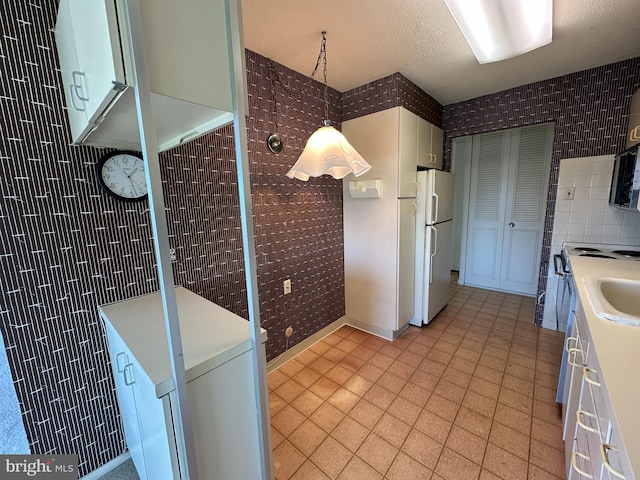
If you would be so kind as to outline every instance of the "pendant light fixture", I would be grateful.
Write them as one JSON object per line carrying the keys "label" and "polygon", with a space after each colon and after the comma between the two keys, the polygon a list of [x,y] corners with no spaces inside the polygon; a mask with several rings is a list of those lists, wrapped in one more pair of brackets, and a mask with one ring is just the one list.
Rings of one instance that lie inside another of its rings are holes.
{"label": "pendant light fixture", "polygon": [[523,54],[550,43],[552,39],[552,24],[553,0],[444,0],[451,13],[464,35],[480,64],[499,61]]}
{"label": "pendant light fixture", "polygon": [[323,62],[324,87],[324,117],[323,126],[313,133],[308,140],[302,153],[294,165],[286,175],[290,178],[295,178],[306,182],[311,177],[318,177],[325,174],[331,175],[334,179],[340,179],[352,173],[357,177],[368,171],[371,167],[338,130],[331,126],[328,117],[328,94],[326,48],[326,31],[323,30],[321,47],[313,77],[321,61]]}

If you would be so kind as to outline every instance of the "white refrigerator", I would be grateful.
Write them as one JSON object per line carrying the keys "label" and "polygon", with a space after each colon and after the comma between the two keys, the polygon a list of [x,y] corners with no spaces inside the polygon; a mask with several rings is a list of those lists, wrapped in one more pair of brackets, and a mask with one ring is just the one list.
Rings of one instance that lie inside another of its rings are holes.
{"label": "white refrigerator", "polygon": [[453,234],[454,174],[432,169],[417,172],[417,193],[415,278],[414,315],[410,321],[412,325],[421,326],[431,321],[448,303],[451,266],[451,255]]}

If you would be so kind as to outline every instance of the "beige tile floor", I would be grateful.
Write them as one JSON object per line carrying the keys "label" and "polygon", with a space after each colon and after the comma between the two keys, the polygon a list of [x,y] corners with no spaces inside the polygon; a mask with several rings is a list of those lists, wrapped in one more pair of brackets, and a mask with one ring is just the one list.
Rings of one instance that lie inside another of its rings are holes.
{"label": "beige tile floor", "polygon": [[411,327],[392,343],[350,327],[342,327],[268,375],[275,473],[278,480],[354,479],[425,480],[564,479],[564,459],[559,406],[554,401],[562,347],[562,334],[532,326],[534,300],[526,297],[459,286],[452,282],[450,303],[440,315],[424,328]]}

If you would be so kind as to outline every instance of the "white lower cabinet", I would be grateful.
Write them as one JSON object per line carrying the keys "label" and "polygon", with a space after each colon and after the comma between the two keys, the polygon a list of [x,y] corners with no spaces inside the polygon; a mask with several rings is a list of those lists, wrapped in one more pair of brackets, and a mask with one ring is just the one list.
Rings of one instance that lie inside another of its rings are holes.
{"label": "white lower cabinet", "polygon": [[565,346],[569,353],[569,362],[572,367],[567,369],[565,383],[569,385],[567,400],[563,406],[566,410],[564,427],[565,437],[565,455],[567,463],[567,478],[571,480],[578,479],[614,480],[619,479],[631,480],[634,476],[624,473],[631,471],[623,445],[618,433],[615,417],[607,391],[605,381],[600,374],[601,369],[581,302],[578,300],[575,313],[576,334],[569,337]]}
{"label": "white lower cabinet", "polygon": [[[187,387],[199,478],[220,480],[261,479],[261,460],[258,439],[258,406],[252,366],[252,356],[248,322],[179,286],[176,292],[186,371]],[[180,465],[184,462],[176,445],[173,417],[177,414],[175,389],[172,384],[163,315],[159,294],[153,294],[101,307],[100,311],[105,323],[110,355],[127,445],[141,480],[181,479]],[[260,344],[260,354],[264,362],[264,346]],[[263,343],[267,337],[263,330]]]}

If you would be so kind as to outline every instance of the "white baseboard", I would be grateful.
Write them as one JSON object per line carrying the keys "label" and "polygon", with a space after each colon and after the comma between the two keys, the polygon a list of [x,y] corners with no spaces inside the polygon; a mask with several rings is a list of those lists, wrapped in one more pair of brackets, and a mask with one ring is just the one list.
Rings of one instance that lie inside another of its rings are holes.
{"label": "white baseboard", "polygon": [[392,341],[407,329],[410,325],[405,325],[402,329],[395,331],[385,329],[373,326],[369,324],[355,320],[347,316],[343,316],[309,337],[294,346],[279,356],[267,363],[267,373],[269,373],[295,357],[314,344],[343,326],[348,325],[365,332],[382,338],[386,340]]}
{"label": "white baseboard", "polygon": [[346,324],[347,317],[343,316],[304,340],[295,345],[279,356],[267,363],[267,373],[269,373],[295,357],[314,344]]}
{"label": "white baseboard", "polygon": [[347,324],[356,328],[364,331],[373,335],[375,335],[387,340],[392,341],[405,330],[408,326],[396,332],[386,329],[378,327],[353,319],[349,317],[345,317]]}
{"label": "white baseboard", "polygon": [[107,463],[83,477],[81,480],[97,480],[108,473],[127,461],[131,458],[130,452],[127,450],[126,452],[113,459]]}

